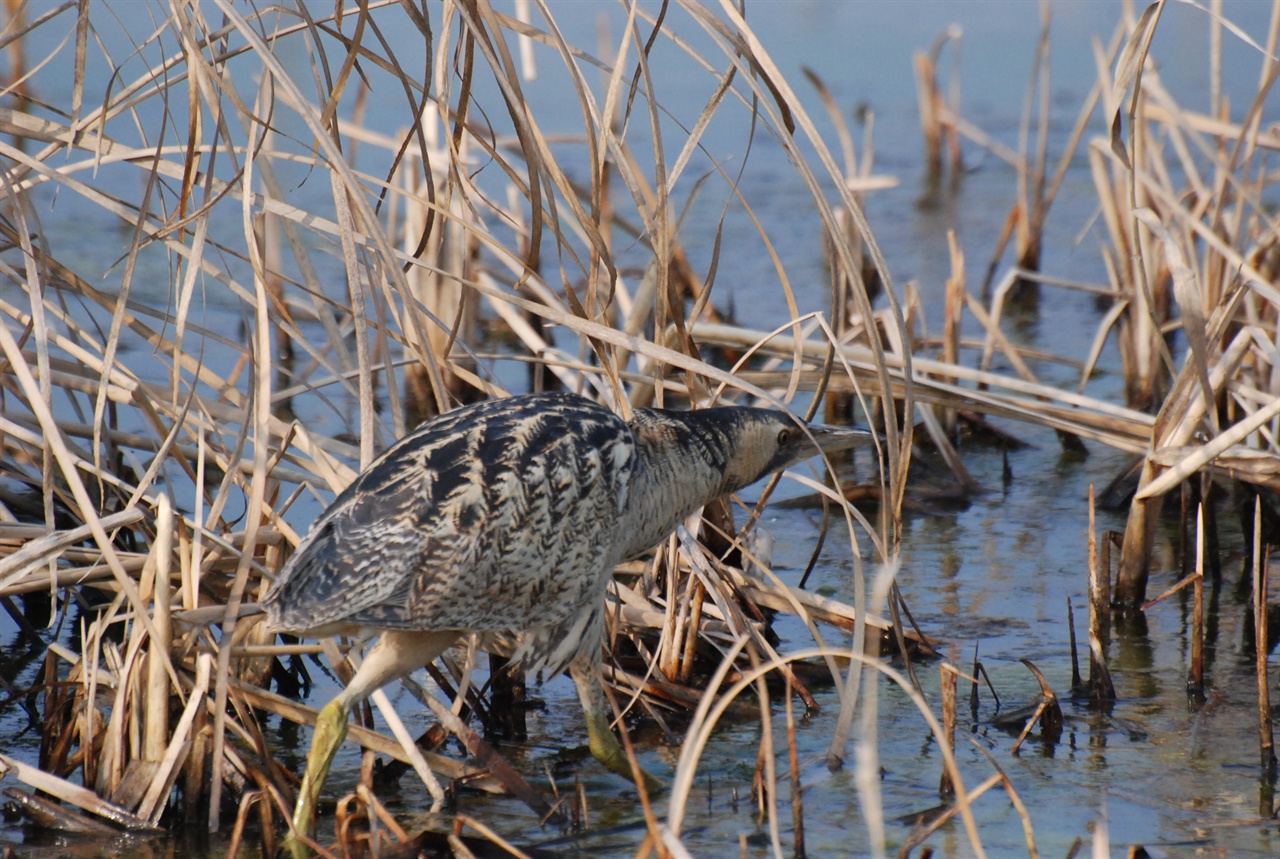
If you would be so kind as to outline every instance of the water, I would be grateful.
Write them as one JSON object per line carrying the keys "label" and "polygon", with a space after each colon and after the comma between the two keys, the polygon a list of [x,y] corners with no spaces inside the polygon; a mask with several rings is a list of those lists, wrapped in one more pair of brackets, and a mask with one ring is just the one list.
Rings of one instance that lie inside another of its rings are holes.
{"label": "water", "polygon": [[[1119,630],[1110,648],[1119,700],[1105,713],[1064,699],[1065,731],[1054,748],[1033,735],[1014,756],[1014,737],[992,726],[996,706],[984,689],[976,723],[966,715],[964,679],[957,756],[970,789],[992,773],[991,753],[1027,808],[1041,856],[1061,856],[1105,819],[1114,855],[1137,843],[1172,856],[1278,854],[1276,826],[1259,820],[1271,800],[1258,775],[1252,663],[1239,588],[1238,527],[1223,513],[1224,582],[1206,588],[1209,633],[1207,702],[1193,703],[1184,686],[1189,658],[1186,593],[1148,611],[1145,631]],[[924,204],[911,56],[955,21],[965,30],[960,62],[965,114],[1007,144],[1014,144],[1039,14],[1035,4],[1002,2],[902,3],[751,3],[748,14],[792,85],[803,87],[800,65],[815,69],[849,117],[861,105],[876,112],[876,171],[900,177],[899,187],[869,196],[867,214],[897,283],[918,282],[931,331],[940,330],[940,294],[949,270],[945,232],[954,228],[966,249],[970,288],[975,289],[1016,192],[1012,171],[967,145],[972,171],[956,188]],[[1007,428],[1032,446],[1010,453],[1007,483],[1000,452],[972,441],[962,446],[965,463],[983,490],[961,508],[914,511],[905,521],[898,581],[917,620],[967,671],[975,645],[1007,711],[1035,699],[1039,686],[1019,659],[1034,661],[1061,697],[1070,692],[1067,601],[1085,618],[1086,489],[1103,486],[1128,465],[1128,457],[1092,444],[1087,459],[1061,453],[1053,433],[1014,424]],[[776,249],[804,311],[825,308],[825,273],[814,206],[776,141],[759,133],[748,152],[746,110],[724,111],[708,133],[706,147],[732,176],[747,158],[740,188]],[[695,198],[680,235],[695,271],[707,271],[722,223],[715,295],[747,327],[773,327],[785,311],[777,273],[755,226],[717,175]],[[706,750],[683,838],[694,855],[734,855],[745,837],[749,855],[770,855],[768,832],[749,800],[759,726],[744,723],[723,725]],[[880,788],[891,850],[909,835],[909,818],[936,805],[941,757],[922,718],[902,690],[882,680],[877,724]],[[582,770],[592,827],[580,837],[539,829],[527,810],[512,800],[465,796],[460,810],[525,843],[550,842],[571,856],[632,856],[642,836],[642,821],[629,786],[589,763]],[[839,705],[833,691],[816,689],[821,712],[802,716],[797,732],[810,856],[860,855],[870,849],[851,769],[830,774],[822,763]],[[1089,39],[1107,38],[1120,6],[1109,2],[1054,3],[1051,150],[1061,145],[1094,78]],[[1078,280],[1104,282],[1088,168],[1078,156],[1054,207],[1045,242],[1044,270]],[[65,194],[40,196],[42,224],[55,248],[85,247],[82,257],[65,256],[95,275],[124,253],[129,237],[110,216]],[[1011,319],[1017,341],[1078,358],[1102,315],[1092,298],[1045,288],[1036,312]],[[559,678],[534,691],[547,708],[530,712],[528,746],[503,749],[526,774],[535,775],[586,736],[570,683]],[[1170,4],[1157,36],[1165,84],[1189,107],[1203,109],[1204,14],[1183,4]],[[682,87],[692,64],[662,43],[652,65],[671,115],[663,129],[669,164],[710,93],[709,85]],[[806,563],[819,522],[813,512],[778,508],[764,522],[779,536],[775,560],[781,576],[794,583]],[[989,855],[1023,854],[1028,848],[1017,811],[998,788],[975,803],[979,831]],[[578,128],[580,121],[551,56],[542,54],[539,79],[527,92],[547,130]],[[331,404],[299,399],[299,417],[321,434],[349,433],[357,426],[353,399],[337,395]],[[6,680],[19,688],[34,682],[40,661],[5,617],[0,623]],[[1237,106],[1247,103],[1257,79],[1257,55],[1229,36],[1224,88]],[[830,541],[809,586],[853,602],[847,546]],[[201,322],[236,344],[244,307],[211,284],[201,295]],[[408,775],[385,799],[410,829],[447,824],[425,816],[426,792]],[[0,713],[0,748],[33,761],[38,740],[24,713],[12,705]],[[1176,528],[1163,526],[1149,591],[1157,594],[1180,578]],[[5,822],[0,839],[30,856],[70,849],[66,842]],[[161,307],[172,302],[164,260],[157,260],[135,294]],[[953,821],[927,843],[941,856],[967,856],[972,852],[962,827]],[[1228,3],[1225,13],[1260,39],[1269,11],[1264,4]],[[1117,358],[1108,351],[1087,392],[1118,399]],[[640,758],[653,772],[669,773],[679,750],[650,737]],[[303,171],[287,178],[303,206],[325,196],[328,183]],[[570,43],[593,45],[595,14],[560,17]],[[396,95],[385,93],[371,124],[391,133],[405,122]],[[300,767],[297,732],[269,721],[282,760]],[[349,749],[337,760],[329,794],[354,781],[359,757]],[[402,691],[392,693],[412,732],[428,724],[421,707]],[[709,156],[698,153],[675,194],[683,207],[694,178],[713,170]],[[938,667],[928,662],[916,666],[927,700],[937,709]],[[800,624],[787,619],[778,626],[786,646],[807,647],[812,643]],[[303,529],[320,507],[306,498],[291,510],[291,524]],[[127,841],[112,848],[142,854],[169,849],[163,841]],[[1048,381],[1072,386],[1073,375],[1058,366],[1036,366]],[[236,353],[211,339],[209,361],[227,367]],[[135,361],[145,379],[164,380],[165,364]],[[643,267],[647,252],[637,244],[619,251],[625,262]],[[323,274],[340,284],[340,265],[317,249]],[[784,849],[791,849],[791,813],[784,802],[780,817]],[[177,842],[181,853],[219,852],[221,841],[206,845]],[[1097,527],[1121,530],[1124,516],[1102,511]],[[700,48],[709,45],[685,17],[676,23]],[[409,32],[388,34],[397,51],[411,50]],[[804,93],[817,124],[830,131],[817,100]],[[379,156],[368,150],[362,166],[376,176]],[[335,691],[322,679],[312,702]],[[125,344],[143,356],[150,347],[133,339]],[[395,430],[384,417],[379,429],[387,439]],[[0,296],[15,300],[6,280]]]}

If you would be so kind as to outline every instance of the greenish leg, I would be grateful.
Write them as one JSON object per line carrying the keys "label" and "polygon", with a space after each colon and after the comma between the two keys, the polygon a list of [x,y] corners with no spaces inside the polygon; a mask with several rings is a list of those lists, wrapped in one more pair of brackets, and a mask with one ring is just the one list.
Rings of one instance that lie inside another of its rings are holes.
{"label": "greenish leg", "polygon": [[[621,744],[611,730],[611,711],[605,698],[597,663],[584,661],[570,664],[570,674],[576,685],[586,718],[590,750],[593,756],[612,772],[633,781],[635,777],[631,762]],[[640,776],[648,793],[652,795],[664,789],[662,783],[643,769],[639,768]]]}
{"label": "greenish leg", "polygon": [[311,855],[311,849],[293,833],[309,836],[314,832],[314,817],[320,793],[336,754],[348,731],[349,710],[341,696],[325,706],[318,715],[315,731],[307,758],[307,766],[299,792],[293,816],[293,831],[286,836],[285,849],[292,859],[305,859]]}
{"label": "greenish leg", "polygon": [[395,679],[402,677],[431,662],[448,648],[459,635],[456,631],[397,631],[384,632],[376,646],[370,651],[347,687],[320,711],[293,817],[294,831],[287,836],[284,847],[291,859],[305,859],[313,852],[298,836],[311,836],[314,832],[314,817],[320,793],[337,752],[347,734],[349,713],[353,704]]}

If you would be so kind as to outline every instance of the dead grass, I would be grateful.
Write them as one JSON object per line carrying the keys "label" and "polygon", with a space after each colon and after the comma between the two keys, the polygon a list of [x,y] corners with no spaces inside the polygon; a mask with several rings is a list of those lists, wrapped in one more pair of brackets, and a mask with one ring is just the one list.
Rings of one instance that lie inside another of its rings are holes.
{"label": "dead grass", "polygon": [[[808,391],[850,397],[884,432],[881,517],[872,525],[833,488],[808,482],[843,523],[855,603],[847,606],[780,582],[755,539],[737,532],[755,510],[706,519],[702,543],[682,533],[643,565],[618,571],[612,685],[622,710],[690,716],[670,803],[641,850],[681,856],[680,827],[704,743],[720,717],[748,689],[758,696],[772,843],[781,852],[779,796],[765,675],[782,676],[803,700],[810,694],[790,664],[821,659],[843,703],[828,761],[842,762],[851,735],[873,751],[878,678],[902,685],[936,735],[942,731],[911,682],[876,659],[882,646],[926,643],[886,621],[893,573],[863,570],[894,571],[916,421],[965,486],[964,465],[948,441],[957,410],[1034,423],[1143,457],[1115,597],[1140,605],[1160,497],[1195,473],[1279,489],[1276,341],[1280,257],[1268,155],[1280,142],[1263,118],[1277,66],[1265,62],[1255,102],[1204,116],[1179,106],[1155,71],[1160,5],[1118,27],[1056,171],[1047,162],[1047,34],[1028,93],[1022,152],[999,151],[1019,168],[1019,201],[1009,220],[1016,260],[1002,268],[1003,242],[977,295],[967,285],[958,241],[943,342],[929,338],[910,290],[898,288],[862,213],[861,196],[876,187],[869,134],[859,160],[846,130],[833,154],[797,90],[732,3],[714,11],[690,0],[664,7],[660,21],[638,7],[594,48],[570,44],[544,4],[517,4],[518,18],[473,2],[420,8],[379,3],[307,19],[275,7],[258,14],[226,1],[163,8],[123,51],[110,9],[99,4],[20,8],[0,33],[12,76],[0,94],[0,388],[0,503],[0,597],[51,594],[55,630],[76,626],[77,649],[51,644],[40,682],[45,735],[38,764],[0,758],[13,777],[126,829],[171,824],[231,829],[238,845],[255,810],[266,848],[291,802],[295,777],[277,762],[260,714],[307,725],[315,711],[266,688],[310,655],[337,669],[341,649],[280,646],[257,629],[251,609],[299,536],[288,515],[299,499],[326,501],[418,417],[471,397],[548,384],[589,393],[623,412],[648,403],[754,399],[800,408]],[[709,125],[728,114],[745,115],[785,153],[822,221],[832,273],[831,317],[808,312],[732,167],[701,148]],[[690,270],[677,203],[709,182],[754,221],[792,319],[774,331],[750,331],[715,318],[716,272]],[[1041,234],[1066,167],[1083,147],[1098,193],[1110,283],[1086,286],[1037,272]],[[1029,279],[1046,289],[1088,289],[1111,306],[1081,355],[1032,355],[1001,332],[1006,302]],[[712,94],[694,126],[682,130],[666,116],[649,67],[655,51],[679,51],[706,76]],[[959,168],[959,137],[990,142],[922,80],[931,128]],[[535,72],[560,78],[582,124],[568,139],[529,93]],[[1082,393],[1102,350],[1112,344],[1122,356],[1129,402],[1107,403]],[[810,629],[814,646],[779,654],[768,642],[761,608],[795,615]],[[874,851],[886,849],[872,752],[854,761]],[[351,737],[367,749],[422,767],[412,740],[354,725]],[[972,851],[983,851],[968,792],[945,741],[946,768]],[[444,778],[499,791],[501,780],[430,753],[425,763]],[[1034,365],[1055,362],[1080,374],[1075,391],[1042,383]],[[395,131],[369,117],[370,93],[397,93]],[[77,229],[44,222],[53,199],[76,210]],[[413,32],[426,52],[396,54],[390,29]],[[1180,366],[1166,338],[1177,327],[1190,347]],[[374,818],[385,813],[367,787],[354,801]],[[710,179],[690,176],[695,154],[714,164]],[[39,35],[48,57],[17,53]],[[1090,139],[1099,110],[1113,133]],[[731,564],[710,543],[739,550]],[[480,821],[465,824],[500,845]]]}
{"label": "dead grass", "polygon": [[[800,376],[765,389],[702,360],[690,330],[714,311],[712,281],[687,270],[672,201],[706,125],[692,129],[674,161],[639,162],[634,148],[664,126],[646,66],[651,41],[675,35],[639,13],[595,55],[566,43],[546,8],[524,23],[480,4],[444,5],[428,20],[381,5],[305,20],[285,10],[247,16],[242,6],[221,3],[167,9],[125,58],[109,52],[120,25],[106,10],[68,6],[12,18],[3,38],[16,47],[48,34],[55,48],[6,92],[56,92],[47,64],[72,69],[66,100],[0,107],[4,172],[4,329],[4,476],[35,502],[28,512],[5,506],[0,592],[9,597],[44,591],[55,596],[55,624],[81,623],[78,651],[54,645],[44,674],[45,744],[38,766],[5,761],[19,780],[127,825],[154,826],[164,818],[217,830],[233,818],[232,848],[239,849],[255,807],[266,836],[290,802],[295,777],[278,764],[255,711],[307,725],[315,711],[262,688],[304,652],[340,668],[339,649],[277,647],[256,628],[252,607],[298,536],[285,517],[300,497],[328,499],[408,424],[469,394],[501,395],[511,382],[480,356],[479,320],[505,329],[503,351],[551,381],[626,408],[652,400],[792,399]],[[755,576],[731,569],[688,538],[619,580],[615,687],[624,706],[659,715],[687,709],[731,642],[743,637],[742,663],[762,657],[788,672],[766,639],[759,605],[800,615],[822,642],[822,625],[889,642],[889,627],[868,613],[792,590],[768,574],[768,557],[755,556]],[[703,119],[723,109],[748,110],[789,149],[793,127],[822,145],[803,108],[741,22],[688,6],[683,25],[703,28],[721,59],[697,58],[720,83]],[[550,138],[522,89],[533,71],[511,52],[538,43],[582,107],[583,126],[569,144]],[[104,239],[44,230],[38,202],[55,196],[84,206],[86,227],[113,220],[126,228],[123,254],[86,265],[78,251]],[[369,90],[404,92],[398,131],[364,123]],[[410,761],[420,755],[401,728],[398,741],[357,726],[353,739],[382,754]],[[615,230],[640,230],[647,271],[639,278],[613,251]],[[392,52],[385,27],[418,29],[427,68]],[[429,754],[430,767],[448,779],[499,790],[499,781]],[[856,522],[846,514],[853,554],[861,556]],[[82,594],[101,595],[102,607],[75,608]],[[804,164],[805,181],[817,189],[820,174]],[[101,41],[84,38],[92,27],[111,29]],[[103,66],[113,71],[112,86],[97,86]],[[733,517],[719,521],[734,546]],[[356,802],[380,812],[367,790]]]}

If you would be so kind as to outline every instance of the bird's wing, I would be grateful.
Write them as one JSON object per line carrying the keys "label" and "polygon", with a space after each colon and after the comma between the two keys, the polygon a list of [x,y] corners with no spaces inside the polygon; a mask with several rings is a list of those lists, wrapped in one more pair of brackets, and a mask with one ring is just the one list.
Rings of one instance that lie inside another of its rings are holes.
{"label": "bird's wing", "polygon": [[606,409],[577,396],[562,395],[509,398],[451,412],[402,440],[356,479],[323,515],[288,564],[266,602],[275,627],[304,630],[335,623],[387,628],[498,630],[559,622],[599,593],[593,579],[612,565],[618,514],[634,459],[634,441],[626,424]]}

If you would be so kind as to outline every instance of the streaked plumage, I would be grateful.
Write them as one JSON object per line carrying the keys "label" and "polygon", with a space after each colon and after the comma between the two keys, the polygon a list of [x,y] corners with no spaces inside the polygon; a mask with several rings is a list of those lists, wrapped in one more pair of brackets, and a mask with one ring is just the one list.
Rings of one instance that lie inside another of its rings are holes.
{"label": "streaked plumage", "polygon": [[[272,627],[318,634],[362,628],[504,632],[554,626],[571,620],[582,605],[598,602],[599,578],[617,562],[614,534],[633,472],[635,441],[627,425],[608,410],[571,394],[497,399],[450,412],[403,439],[363,472],[318,520],[264,601]],[[546,667],[561,670],[569,658]]]}
{"label": "streaked plumage", "polygon": [[[587,711],[593,751],[612,769],[629,774],[615,739],[608,732],[598,678],[605,592],[615,564],[650,549],[700,506],[819,452],[798,422],[784,414],[761,409],[723,408],[685,412],[638,410],[629,424],[604,407],[573,394],[541,394],[493,400],[455,410],[427,423],[389,449],[352,483],[318,519],[263,601],[270,628],[312,636],[373,629],[388,632],[336,703],[345,733],[346,707],[384,683],[430,661],[457,636],[471,632],[515,636],[517,664],[557,673],[569,666]],[[862,432],[813,427],[814,437],[826,451],[850,448]],[[301,797],[295,824],[307,827],[314,798]],[[309,789],[317,793],[325,775],[308,762]]]}

